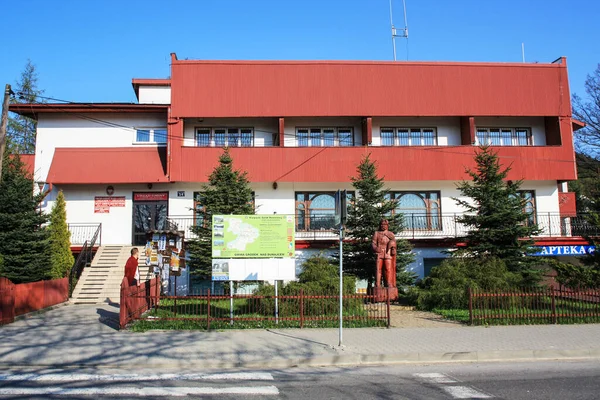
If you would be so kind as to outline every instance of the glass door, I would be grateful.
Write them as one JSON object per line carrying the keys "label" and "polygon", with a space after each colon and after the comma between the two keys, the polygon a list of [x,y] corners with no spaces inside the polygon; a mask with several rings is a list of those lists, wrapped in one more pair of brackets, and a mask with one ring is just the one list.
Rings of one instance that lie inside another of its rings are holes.
{"label": "glass door", "polygon": [[133,209],[133,245],[145,245],[147,232],[151,230],[164,230],[167,228],[168,206],[168,194],[164,195],[165,200],[136,200],[137,193],[134,194]]}

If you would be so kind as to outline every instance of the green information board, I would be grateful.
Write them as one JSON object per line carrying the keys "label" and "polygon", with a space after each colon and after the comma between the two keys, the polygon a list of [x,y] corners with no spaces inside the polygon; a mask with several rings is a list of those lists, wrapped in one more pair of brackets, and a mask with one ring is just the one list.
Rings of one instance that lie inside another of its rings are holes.
{"label": "green information board", "polygon": [[212,258],[293,258],[295,254],[295,221],[293,215],[214,215],[212,221]]}

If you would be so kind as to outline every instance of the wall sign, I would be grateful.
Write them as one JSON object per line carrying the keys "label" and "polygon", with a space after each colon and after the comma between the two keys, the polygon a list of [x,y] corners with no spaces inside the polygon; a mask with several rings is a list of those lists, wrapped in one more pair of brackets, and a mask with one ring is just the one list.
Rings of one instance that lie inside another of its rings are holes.
{"label": "wall sign", "polygon": [[536,253],[530,255],[535,256],[555,256],[566,255],[581,256],[593,253],[595,250],[595,246],[583,245],[579,245],[577,246],[539,246],[539,251]]}
{"label": "wall sign", "polygon": [[136,201],[168,201],[168,192],[147,192],[145,193],[134,193],[133,196],[133,200]]}
{"label": "wall sign", "polygon": [[125,207],[125,196],[96,196],[94,199],[94,213],[109,213],[111,207]]}
{"label": "wall sign", "polygon": [[185,191],[177,191],[177,197],[185,197]]}

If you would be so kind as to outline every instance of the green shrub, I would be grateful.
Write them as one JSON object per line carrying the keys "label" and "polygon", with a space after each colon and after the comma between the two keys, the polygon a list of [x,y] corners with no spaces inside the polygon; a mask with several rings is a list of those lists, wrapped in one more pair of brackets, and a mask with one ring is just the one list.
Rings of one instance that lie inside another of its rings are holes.
{"label": "green shrub", "polygon": [[468,287],[482,291],[506,290],[521,285],[522,279],[520,274],[509,272],[504,262],[497,258],[480,259],[468,258],[454,258],[443,261],[440,266],[433,268],[430,275],[420,283],[419,287],[413,289],[412,296],[413,301],[419,309],[430,310],[435,308],[444,309],[464,309],[468,307]]}
{"label": "green shrub", "polygon": [[588,266],[570,264],[568,263],[554,263],[553,266],[557,273],[556,280],[561,284],[571,289],[588,288],[595,288],[600,287],[600,271],[596,268]]}

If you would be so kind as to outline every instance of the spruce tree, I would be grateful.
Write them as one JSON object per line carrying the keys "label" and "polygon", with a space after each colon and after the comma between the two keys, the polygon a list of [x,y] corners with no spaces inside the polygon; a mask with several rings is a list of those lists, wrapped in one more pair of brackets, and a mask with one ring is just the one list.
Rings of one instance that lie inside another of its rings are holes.
{"label": "spruce tree", "polygon": [[252,193],[246,173],[233,168],[233,161],[227,148],[219,157],[219,163],[210,175],[207,184],[203,185],[200,198],[195,199],[203,205],[201,215],[197,215],[198,224],[191,229],[198,237],[190,241],[187,246],[189,253],[189,262],[191,274],[203,279],[210,279],[212,271],[212,215],[246,215],[255,213],[253,202]]}
{"label": "spruce tree", "polygon": [[481,146],[475,153],[476,170],[466,169],[467,173],[473,180],[459,183],[458,188],[462,195],[470,200],[453,199],[466,210],[465,214],[457,219],[459,223],[466,225],[469,229],[466,239],[466,246],[453,253],[458,257],[464,256],[481,258],[496,257],[504,261],[511,272],[526,272],[530,267],[534,259],[526,255],[535,252],[534,243],[531,237],[537,235],[541,232],[537,225],[530,223],[530,216],[526,211],[527,200],[519,190],[523,180],[514,181],[506,180],[511,167],[502,168],[497,153],[487,146]]}
{"label": "spruce tree", "polygon": [[[391,199],[390,191],[384,187],[384,179],[377,176],[377,166],[367,154],[357,167],[357,176],[351,178],[353,186],[357,191],[357,198],[349,203],[346,227],[348,232],[348,241],[344,245],[344,270],[360,279],[366,280],[371,284],[375,279],[375,265],[376,259],[371,245],[374,232],[379,229],[381,219],[387,219],[389,223],[389,230],[397,234],[404,230],[402,213],[394,212],[397,207],[397,200]],[[398,287],[409,284],[414,280],[414,274],[406,271],[406,267],[413,261],[412,247],[408,241],[403,239],[397,239],[397,247],[396,266]]]}
{"label": "spruce tree", "polygon": [[[31,154],[35,153],[36,134],[37,121],[35,119],[20,115],[10,113],[7,128],[7,145],[11,153],[27,154]],[[45,91],[38,89],[38,74],[35,66],[29,59],[22,73],[20,78],[13,87],[16,96],[11,99],[11,103],[31,103],[44,102],[40,97]]]}
{"label": "spruce tree", "polygon": [[8,151],[4,154],[2,173],[0,184],[0,254],[3,259],[3,264],[0,268],[0,275],[5,277],[16,283],[39,281],[50,277],[49,249],[48,244],[48,231],[43,226],[47,221],[47,217],[43,215],[39,208],[39,204],[42,199],[42,195],[33,195],[33,180],[26,171],[18,155],[9,155]]}
{"label": "spruce tree", "polygon": [[71,251],[70,235],[66,220],[66,205],[63,192],[59,191],[58,195],[52,209],[50,216],[49,235],[51,272],[52,278],[56,279],[66,277],[73,266],[74,262],[74,258]]}

